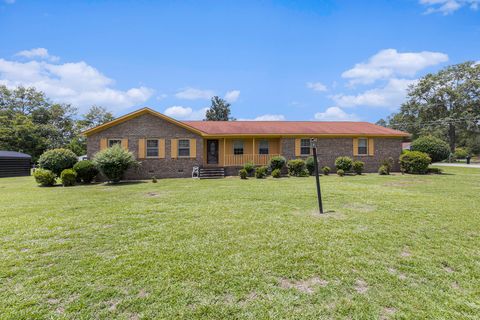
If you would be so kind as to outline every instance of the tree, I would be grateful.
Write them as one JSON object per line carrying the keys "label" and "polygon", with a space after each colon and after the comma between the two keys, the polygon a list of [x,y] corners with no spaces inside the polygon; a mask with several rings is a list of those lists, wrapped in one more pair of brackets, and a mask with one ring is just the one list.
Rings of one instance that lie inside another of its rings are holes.
{"label": "tree", "polygon": [[229,115],[231,115],[230,104],[225,100],[217,96],[213,96],[211,100],[211,106],[206,112],[205,121],[232,121],[237,120]]}
{"label": "tree", "polygon": [[80,127],[84,130],[95,127],[110,121],[114,120],[113,114],[103,107],[99,106],[92,106],[87,113],[83,115],[83,119],[78,121]]}

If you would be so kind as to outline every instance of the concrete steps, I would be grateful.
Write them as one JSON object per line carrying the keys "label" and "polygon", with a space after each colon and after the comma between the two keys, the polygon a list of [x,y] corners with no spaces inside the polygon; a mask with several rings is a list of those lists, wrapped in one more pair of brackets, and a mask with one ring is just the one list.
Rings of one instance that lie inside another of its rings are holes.
{"label": "concrete steps", "polygon": [[200,168],[199,173],[199,178],[202,179],[217,179],[224,178],[225,176],[225,169],[222,167],[214,167],[210,168]]}

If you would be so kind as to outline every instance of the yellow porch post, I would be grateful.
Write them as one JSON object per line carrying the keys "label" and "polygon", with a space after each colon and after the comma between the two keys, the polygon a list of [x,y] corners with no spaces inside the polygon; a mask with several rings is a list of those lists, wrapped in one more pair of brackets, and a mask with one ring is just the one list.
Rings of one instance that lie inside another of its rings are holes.
{"label": "yellow porch post", "polygon": [[225,164],[226,158],[226,138],[223,138],[223,166],[226,166],[226,162]]}
{"label": "yellow porch post", "polygon": [[253,163],[255,166],[255,139],[253,136],[252,141],[252,153]]}

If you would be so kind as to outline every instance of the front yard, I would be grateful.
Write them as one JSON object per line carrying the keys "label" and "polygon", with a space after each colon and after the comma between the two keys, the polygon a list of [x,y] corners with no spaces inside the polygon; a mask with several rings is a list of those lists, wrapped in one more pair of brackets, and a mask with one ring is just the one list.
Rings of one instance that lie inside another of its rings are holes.
{"label": "front yard", "polygon": [[33,177],[0,179],[0,319],[70,318],[133,319],[153,318],[214,319],[237,318],[263,319],[334,318],[476,318],[480,313],[480,169],[445,168],[446,174],[423,176],[406,175],[380,176],[375,174],[340,178],[334,175],[321,178],[325,209],[331,211],[324,216],[317,215],[314,178],[292,178],[243,181],[237,178],[210,180],[173,179],[131,184],[44,188],[36,187]]}

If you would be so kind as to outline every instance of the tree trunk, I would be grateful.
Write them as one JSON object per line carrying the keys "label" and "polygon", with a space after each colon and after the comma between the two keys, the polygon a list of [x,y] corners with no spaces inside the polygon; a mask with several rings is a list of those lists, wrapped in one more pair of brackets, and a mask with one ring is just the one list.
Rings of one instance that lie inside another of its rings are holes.
{"label": "tree trunk", "polygon": [[451,153],[454,153],[455,151],[455,150],[456,130],[455,125],[451,123],[450,122],[448,131],[449,141]]}

